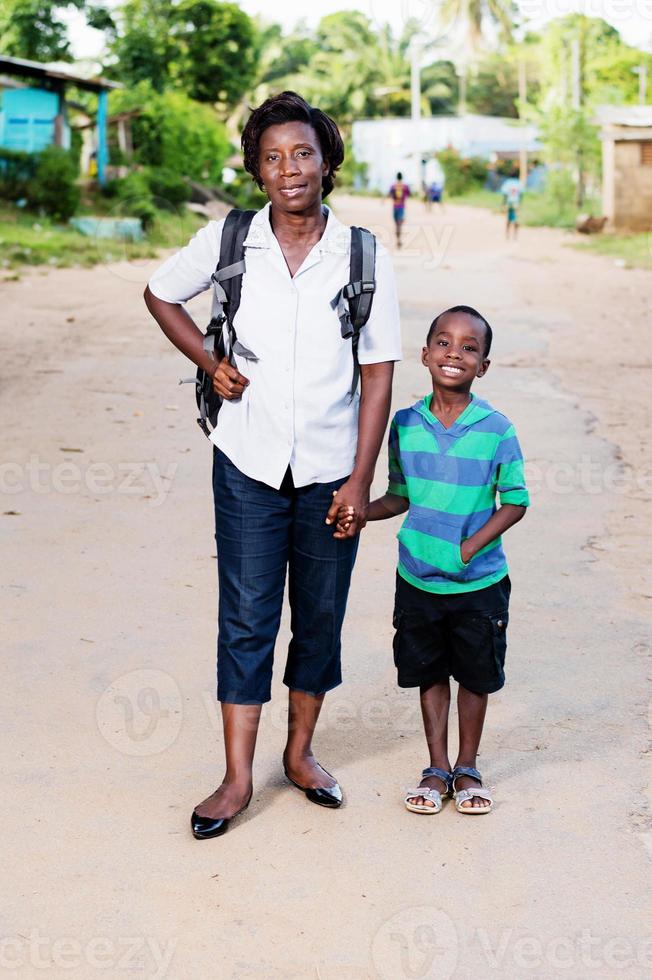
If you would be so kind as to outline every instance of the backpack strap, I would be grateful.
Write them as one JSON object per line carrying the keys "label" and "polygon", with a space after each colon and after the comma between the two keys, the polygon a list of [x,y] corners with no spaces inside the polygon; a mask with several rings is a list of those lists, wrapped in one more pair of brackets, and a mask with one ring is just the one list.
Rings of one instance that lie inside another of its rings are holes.
{"label": "backpack strap", "polygon": [[337,310],[341,326],[341,334],[344,339],[351,337],[353,361],[353,376],[350,394],[352,399],[357,389],[360,372],[358,358],[358,347],[360,331],[368,321],[376,288],[375,272],[376,250],[376,240],[374,235],[365,228],[353,226],[351,230],[350,273],[350,281],[340,291],[331,303],[332,308]]}
{"label": "backpack strap", "polygon": [[244,244],[255,212],[232,209],[226,217],[222,232],[220,255],[217,267],[211,278],[214,286],[214,295],[212,316],[204,340],[204,349],[214,357],[216,340],[219,335],[218,350],[231,360],[236,337],[233,321],[240,304],[242,281],[242,277],[245,271]]}
{"label": "backpack strap", "polygon": [[[203,340],[204,350],[213,358],[227,356],[233,364],[233,348],[236,338],[233,320],[240,304],[242,277],[245,271],[244,245],[255,211],[243,211],[233,208],[228,214],[223,225],[219,260],[215,271],[211,277],[214,288],[212,315]],[[213,391],[212,377],[199,368],[195,379],[198,408],[201,415],[196,421],[208,437],[216,424],[221,400]]]}

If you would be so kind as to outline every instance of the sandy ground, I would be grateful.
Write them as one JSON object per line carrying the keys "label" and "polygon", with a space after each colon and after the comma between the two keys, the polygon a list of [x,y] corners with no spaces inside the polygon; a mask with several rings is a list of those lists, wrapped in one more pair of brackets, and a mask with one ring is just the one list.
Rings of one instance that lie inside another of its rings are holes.
{"label": "sandy ground", "polygon": [[[396,375],[395,407],[411,403],[427,389],[418,354],[431,315],[456,301],[478,306],[495,325],[494,365],[476,390],[514,419],[529,460],[532,512],[506,539],[514,585],[506,688],[491,700],[480,764],[498,799],[492,816],[472,822],[447,805],[441,815],[424,819],[403,810],[400,796],[426,763],[416,695],[396,688],[390,648],[396,525],[386,522],[365,531],[345,629],[345,684],[326,701],[316,748],[346,790],[346,807],[333,812],[314,807],[284,781],[280,763],[286,707],[280,668],[259,737],[253,805],[222,840],[196,843],[189,833],[189,813],[221,776],[220,728],[214,700],[215,581],[209,446],[195,425],[193,391],[176,383],[193,372],[148,319],[140,294],[154,263],[122,264],[92,270],[30,271],[18,282],[2,283],[3,682],[2,765],[7,778],[2,839],[5,894],[0,913],[0,972],[22,977],[145,977],[289,980],[412,980],[481,977],[649,977],[652,970],[652,932],[647,901],[652,843],[649,818],[650,652],[650,404],[650,275],[568,249],[562,232],[524,229],[518,244],[504,243],[501,217],[453,206],[428,215],[413,202],[403,250],[396,258],[404,318],[405,358]],[[338,214],[390,237],[386,202],[342,199]],[[190,305],[203,323],[208,300],[202,296]],[[288,636],[286,617],[277,648],[281,663]],[[381,458],[376,485],[383,489],[385,463]]]}

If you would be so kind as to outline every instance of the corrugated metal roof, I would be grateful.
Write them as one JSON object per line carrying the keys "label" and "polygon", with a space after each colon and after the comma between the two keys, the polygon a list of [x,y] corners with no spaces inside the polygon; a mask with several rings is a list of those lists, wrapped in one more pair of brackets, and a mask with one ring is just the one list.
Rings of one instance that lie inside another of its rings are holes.
{"label": "corrugated metal roof", "polygon": [[70,66],[65,63],[43,63],[12,57],[0,56],[0,70],[12,75],[34,78],[48,78],[60,81],[67,81],[75,84],[80,88],[97,92],[103,90],[122,88],[123,84],[100,77],[88,77],[74,71],[74,66]]}
{"label": "corrugated metal roof", "polygon": [[597,123],[604,125],[610,125],[640,127],[652,126],[652,105],[611,106],[606,105],[597,107],[594,118]]}

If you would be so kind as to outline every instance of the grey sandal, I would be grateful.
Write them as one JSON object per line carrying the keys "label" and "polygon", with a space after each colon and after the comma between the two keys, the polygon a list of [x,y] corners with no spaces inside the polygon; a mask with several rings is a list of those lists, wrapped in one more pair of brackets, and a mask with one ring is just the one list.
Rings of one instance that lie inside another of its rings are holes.
{"label": "grey sandal", "polygon": [[[407,791],[404,801],[406,808],[412,812],[423,814],[432,814],[440,812],[442,808],[442,795],[437,789],[426,787],[418,787]],[[451,773],[436,767],[427,767],[422,772],[422,779],[433,776],[442,780],[447,786],[446,796],[450,794],[451,780]],[[418,798],[431,801],[433,805],[421,804],[416,804],[410,801]]]}
{"label": "grey sandal", "polygon": [[[456,808],[460,813],[474,815],[489,813],[493,805],[493,800],[491,792],[482,785],[482,778],[478,770],[471,767],[459,766],[452,771],[451,776],[452,793]],[[480,785],[456,791],[455,785],[456,779],[462,776],[467,776],[478,780]],[[481,807],[463,806],[463,804],[475,798],[482,798],[488,802],[488,806]]]}

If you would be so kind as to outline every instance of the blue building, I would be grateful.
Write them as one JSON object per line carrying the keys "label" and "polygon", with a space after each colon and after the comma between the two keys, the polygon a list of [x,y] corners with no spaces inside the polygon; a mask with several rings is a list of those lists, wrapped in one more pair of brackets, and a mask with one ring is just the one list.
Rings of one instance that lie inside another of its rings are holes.
{"label": "blue building", "polygon": [[73,84],[78,88],[96,93],[98,97],[96,122],[98,179],[101,184],[105,183],[108,160],[107,133],[107,106],[109,90],[121,87],[119,83],[100,78],[87,78],[75,73],[66,65],[40,63],[16,58],[0,56],[0,71],[9,77],[0,78],[0,146],[13,150],[35,153],[52,144],[66,148],[70,148],[70,128],[66,95],[66,85]]}

